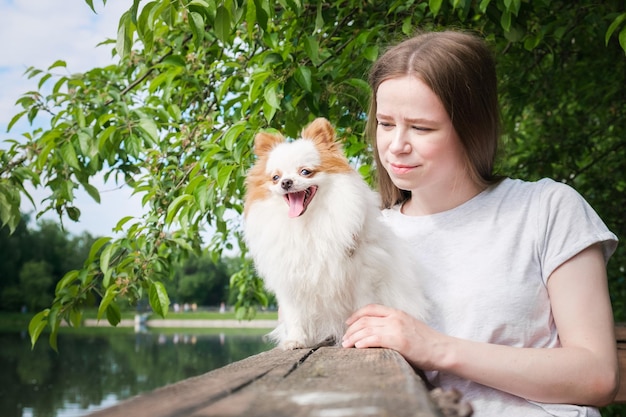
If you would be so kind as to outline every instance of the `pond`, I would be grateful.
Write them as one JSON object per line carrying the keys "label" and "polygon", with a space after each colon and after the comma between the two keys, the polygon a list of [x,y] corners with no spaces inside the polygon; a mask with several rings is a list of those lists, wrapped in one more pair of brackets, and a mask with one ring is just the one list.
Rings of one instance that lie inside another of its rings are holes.
{"label": "pond", "polygon": [[48,347],[46,338],[42,337],[34,351],[30,351],[30,341],[27,333],[0,333],[0,417],[74,417],[83,416],[138,394],[184,379],[197,375],[272,348],[259,334],[226,334],[160,333],[152,331],[148,333],[110,332],[95,334],[58,334],[58,354]]}

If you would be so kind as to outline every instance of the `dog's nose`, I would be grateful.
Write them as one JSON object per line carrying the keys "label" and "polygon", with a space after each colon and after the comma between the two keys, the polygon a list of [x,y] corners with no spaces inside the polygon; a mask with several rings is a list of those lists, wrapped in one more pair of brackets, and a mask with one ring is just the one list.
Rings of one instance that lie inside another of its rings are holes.
{"label": "dog's nose", "polygon": [[286,191],[290,189],[293,185],[293,180],[289,179],[283,179],[281,182],[281,188]]}

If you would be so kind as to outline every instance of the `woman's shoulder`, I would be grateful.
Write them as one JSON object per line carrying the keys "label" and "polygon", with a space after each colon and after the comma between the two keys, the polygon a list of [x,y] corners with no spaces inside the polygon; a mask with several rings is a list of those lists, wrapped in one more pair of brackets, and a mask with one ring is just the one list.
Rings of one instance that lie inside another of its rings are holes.
{"label": "woman's shoulder", "polygon": [[573,197],[580,198],[580,194],[573,188],[567,184],[548,178],[543,178],[536,181],[528,181],[519,179],[505,178],[493,187],[493,191],[498,194],[504,194],[510,196],[517,196],[523,198],[532,198],[530,197],[547,198],[553,197],[562,198]]}

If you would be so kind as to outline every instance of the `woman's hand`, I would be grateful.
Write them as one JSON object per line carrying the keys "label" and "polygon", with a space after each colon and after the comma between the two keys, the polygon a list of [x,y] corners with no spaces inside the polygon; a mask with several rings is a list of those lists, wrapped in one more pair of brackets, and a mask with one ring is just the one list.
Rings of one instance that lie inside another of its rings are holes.
{"label": "woman's hand", "polygon": [[437,332],[422,322],[402,311],[381,305],[372,304],[359,309],[346,321],[348,328],[343,338],[342,346],[347,348],[352,347],[361,348],[380,347],[392,349],[397,351],[414,366],[424,370],[435,369],[435,353],[438,351],[434,348],[445,336]]}

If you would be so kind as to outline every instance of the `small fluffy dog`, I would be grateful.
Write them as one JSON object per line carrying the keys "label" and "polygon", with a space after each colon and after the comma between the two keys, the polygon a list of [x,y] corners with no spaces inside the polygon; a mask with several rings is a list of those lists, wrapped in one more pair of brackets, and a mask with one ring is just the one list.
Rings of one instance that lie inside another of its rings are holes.
{"label": "small fluffy dog", "polygon": [[283,350],[316,346],[331,340],[339,344],[346,329],[345,321],[357,309],[371,303],[387,305],[423,319],[426,313],[426,302],[418,281],[421,275],[411,261],[411,256],[395,234],[381,221],[379,197],[350,165],[335,137],[334,129],[326,119],[318,118],[303,130],[301,139],[288,142],[280,134],[260,133],[255,136],[254,152],[258,159],[246,178],[247,190],[244,213],[244,229],[246,241],[258,272],[265,282],[267,288],[275,294],[281,311],[278,327],[269,335]]}

